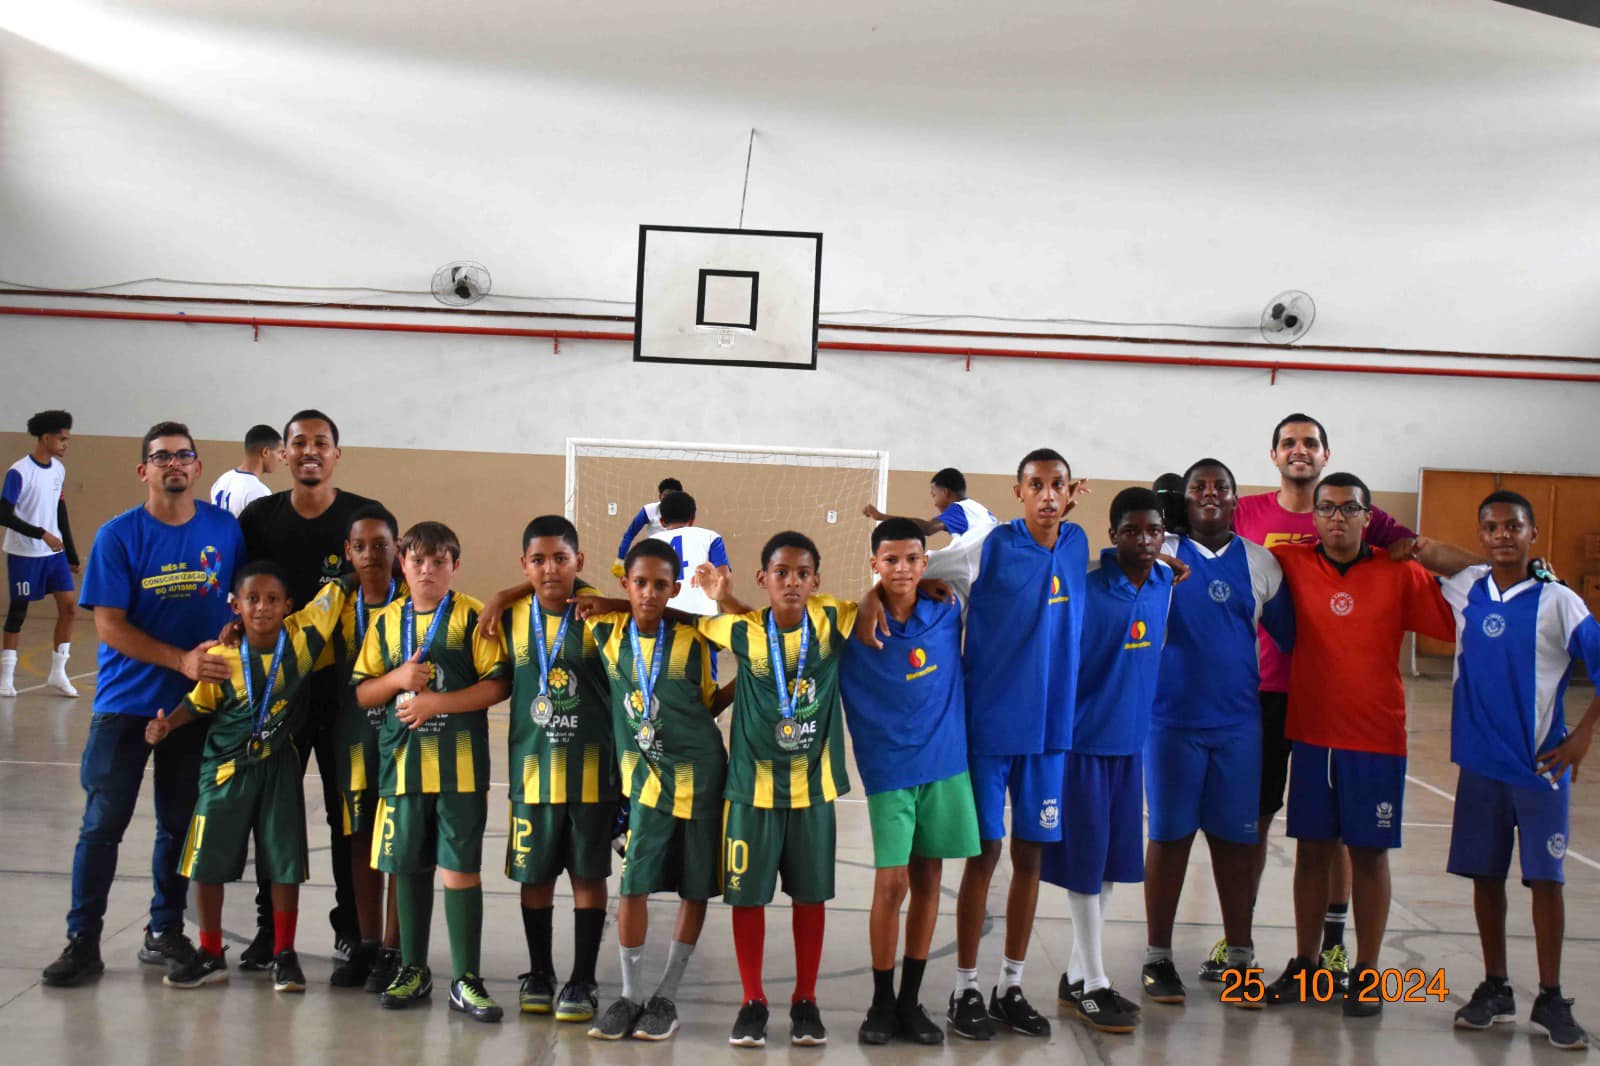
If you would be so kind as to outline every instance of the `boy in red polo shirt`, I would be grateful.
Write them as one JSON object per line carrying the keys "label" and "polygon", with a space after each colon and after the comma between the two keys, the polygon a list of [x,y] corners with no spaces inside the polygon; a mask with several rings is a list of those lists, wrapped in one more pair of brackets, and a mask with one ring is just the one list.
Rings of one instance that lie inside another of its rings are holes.
{"label": "boy in red polo shirt", "polygon": [[1295,606],[1295,640],[1286,734],[1292,743],[1287,835],[1298,839],[1294,882],[1297,952],[1280,978],[1267,987],[1268,1003],[1303,1000],[1301,985],[1314,969],[1328,900],[1328,871],[1341,842],[1350,849],[1357,934],[1356,960],[1344,1001],[1345,1016],[1370,1016],[1381,1011],[1381,996],[1363,972],[1375,968],[1391,900],[1387,851],[1400,845],[1406,761],[1405,694],[1398,666],[1400,645],[1407,630],[1453,642],[1454,620],[1435,580],[1416,562],[1397,562],[1362,542],[1371,513],[1371,490],[1356,476],[1338,472],[1323,478],[1314,491],[1314,512],[1319,544],[1274,546]]}

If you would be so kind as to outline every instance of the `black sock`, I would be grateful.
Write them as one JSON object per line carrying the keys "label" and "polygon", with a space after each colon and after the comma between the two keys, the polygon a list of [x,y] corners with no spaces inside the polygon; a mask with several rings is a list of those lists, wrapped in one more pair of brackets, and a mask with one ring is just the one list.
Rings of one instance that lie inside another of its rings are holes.
{"label": "black sock", "polygon": [[1548,996],[1554,998],[1561,998],[1562,994],[1561,986],[1559,984],[1553,985],[1546,985],[1541,982],[1540,987],[1541,996]]}
{"label": "black sock", "polygon": [[604,908],[574,908],[574,957],[570,980],[574,983],[596,984],[595,970],[604,928],[606,912]]}
{"label": "black sock", "polygon": [[918,1005],[921,985],[927,963],[926,959],[916,959],[905,956],[902,961],[902,971],[901,984],[897,1002],[900,1007],[911,1008]]}
{"label": "black sock", "polygon": [[893,1006],[895,1002],[894,981],[894,971],[892,967],[887,969],[881,969],[873,968],[874,993],[872,1003],[873,1008]]}
{"label": "black sock", "polygon": [[554,977],[552,947],[553,906],[540,908],[522,907],[522,916],[530,963],[530,973]]}
{"label": "black sock", "polygon": [[1504,975],[1486,974],[1485,982],[1496,989],[1504,989],[1508,984],[1508,978]]}
{"label": "black sock", "polygon": [[1349,903],[1329,903],[1325,917],[1322,950],[1326,951],[1343,943],[1346,921]]}

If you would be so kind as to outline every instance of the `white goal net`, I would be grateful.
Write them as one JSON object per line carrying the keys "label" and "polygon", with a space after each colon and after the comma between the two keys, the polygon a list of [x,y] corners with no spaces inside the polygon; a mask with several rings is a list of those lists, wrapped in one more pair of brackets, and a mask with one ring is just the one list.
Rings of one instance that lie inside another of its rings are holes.
{"label": "white goal net", "polygon": [[643,505],[658,500],[657,485],[663,478],[676,478],[697,503],[696,524],[720,532],[728,550],[738,597],[754,607],[764,606],[768,599],[755,582],[761,547],[776,532],[793,529],[811,536],[821,554],[822,592],[855,600],[871,586],[869,538],[875,523],[861,513],[865,505],[887,506],[887,452],[710,444],[705,443],[568,438],[567,444],[565,513],[577,527],[586,559],[585,576],[608,591],[615,586],[606,574],[625,530]]}

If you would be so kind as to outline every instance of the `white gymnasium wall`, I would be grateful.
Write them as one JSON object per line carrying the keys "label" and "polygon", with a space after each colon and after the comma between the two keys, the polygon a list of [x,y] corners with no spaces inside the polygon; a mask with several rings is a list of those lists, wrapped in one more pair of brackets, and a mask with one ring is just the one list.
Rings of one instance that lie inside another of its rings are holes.
{"label": "white gymnasium wall", "polygon": [[[1250,324],[1272,292],[1299,286],[1320,301],[1314,341],[1591,356],[1599,334],[1600,34],[1485,0],[1266,0],[967,3],[820,0],[816,5],[492,2],[445,7],[406,0],[284,1],[196,0],[111,4],[0,5],[0,279],[74,288],[145,277],[417,289],[440,262],[468,256],[490,264],[500,293],[629,301],[639,223],[733,225],[750,127],[757,127],[746,225],[824,231],[824,311],[872,308],[948,314]],[[1007,471],[1026,448],[1054,442],[1089,476],[1139,479],[1205,451],[1233,461],[1243,481],[1269,481],[1263,440],[1279,413],[1306,407],[1330,422],[1336,459],[1386,490],[1413,490],[1419,465],[1600,472],[1592,418],[1597,386],[1292,373],[1007,361],[823,353],[818,373],[633,366],[626,345],[374,334],[69,322],[0,318],[0,425],[47,404],[73,407],[82,433],[136,434],[157,417],[184,417],[201,436],[226,438],[310,402],[334,410],[353,444],[555,453],[570,434],[888,448],[895,467]]]}

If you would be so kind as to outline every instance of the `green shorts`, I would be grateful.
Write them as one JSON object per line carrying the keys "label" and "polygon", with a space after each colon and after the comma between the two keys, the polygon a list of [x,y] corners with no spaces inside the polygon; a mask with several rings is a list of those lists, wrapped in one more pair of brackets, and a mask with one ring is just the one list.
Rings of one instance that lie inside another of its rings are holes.
{"label": "green shorts", "polygon": [[564,870],[579,879],[604,880],[611,874],[612,834],[618,807],[617,802],[532,804],[513,801],[511,805],[506,857],[506,876],[514,881],[526,884],[542,884],[555,881]]}
{"label": "green shorts", "polygon": [[720,820],[713,814],[687,819],[676,818],[671,813],[635,803],[630,808],[626,853],[622,865],[620,895],[639,896],[657,892],[676,891],[683,900],[708,901],[721,893],[719,853],[722,840]]}
{"label": "green shorts", "polygon": [[835,805],[829,801],[803,808],[759,808],[746,804],[724,801],[722,865],[724,902],[735,907],[763,906],[771,902],[781,873],[783,890],[796,903],[824,902],[835,895],[834,870],[836,846]]}
{"label": "green shorts", "polygon": [[374,817],[371,867],[387,873],[403,875],[427,873],[439,867],[462,873],[478,873],[481,866],[482,843],[487,821],[487,793],[475,792],[413,793],[379,799]]}
{"label": "green shorts", "polygon": [[974,797],[968,772],[963,772],[934,782],[872,794],[866,798],[874,848],[875,866],[879,869],[906,866],[912,856],[933,859],[964,858],[979,854],[980,842]]}
{"label": "green shorts", "polygon": [[346,790],[340,796],[342,811],[342,832],[344,836],[352,836],[372,828],[379,800],[379,794],[376,787],[356,791]]}
{"label": "green shorts", "polygon": [[179,864],[178,874],[206,884],[223,884],[243,877],[249,843],[254,839],[257,869],[275,884],[298,884],[309,877],[304,803],[299,756],[291,746],[259,763],[237,762],[222,782],[217,782],[217,765],[209,761],[203,765],[198,799]]}

